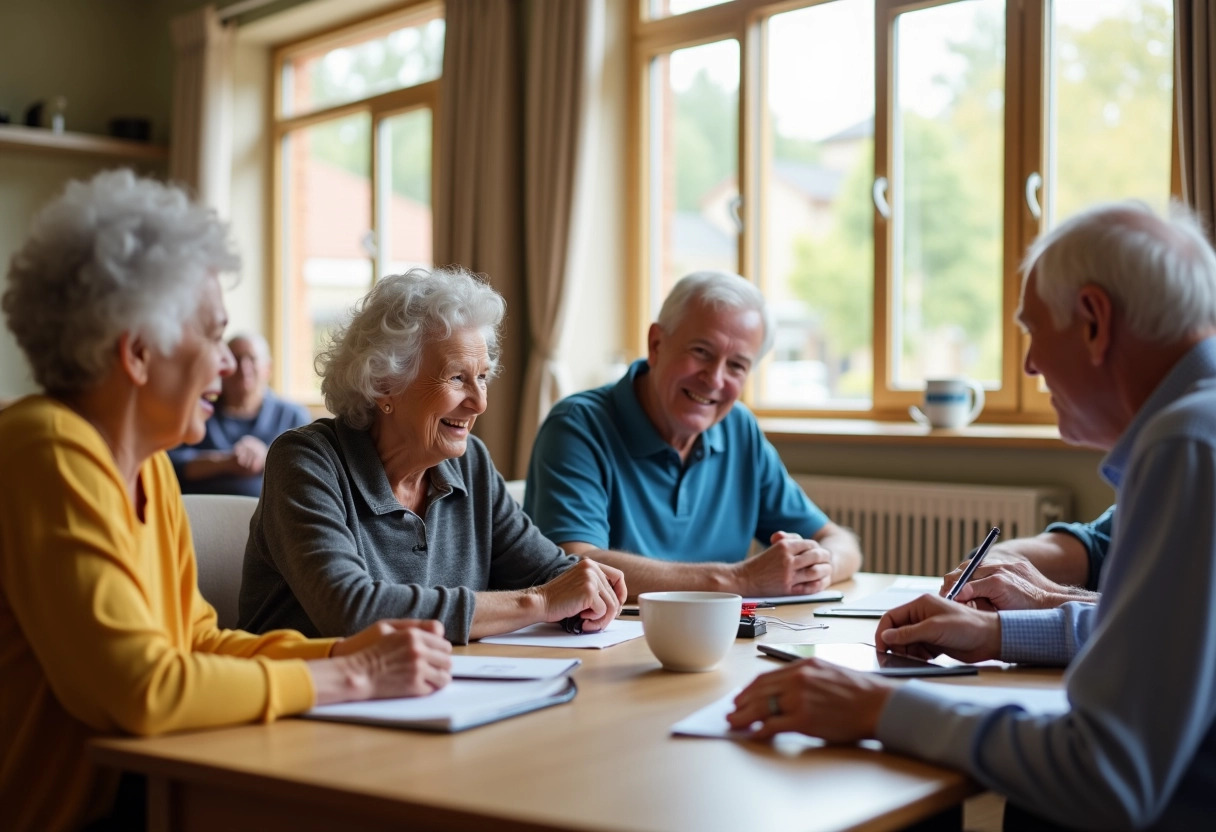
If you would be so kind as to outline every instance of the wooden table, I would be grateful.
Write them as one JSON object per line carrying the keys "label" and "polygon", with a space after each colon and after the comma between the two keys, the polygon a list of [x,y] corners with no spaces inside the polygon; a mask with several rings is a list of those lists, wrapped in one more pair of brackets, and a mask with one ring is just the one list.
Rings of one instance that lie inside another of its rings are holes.
{"label": "wooden table", "polygon": [[[652,831],[893,830],[956,805],[980,789],[963,774],[866,747],[777,748],[766,744],[670,737],[670,725],[779,664],[756,654],[755,641],[870,641],[876,621],[861,619],[817,619],[830,629],[798,632],[772,627],[758,640],[738,640],[721,669],[688,675],[663,671],[641,638],[604,650],[559,650],[474,644],[457,651],[493,655],[578,656],[584,663],[574,674],[580,690],[573,702],[451,736],[293,719],[266,726],[248,726],[148,739],[104,739],[92,745],[98,763],[148,775],[151,830],[363,829]],[[1052,686],[1061,678],[1056,672],[993,668],[952,683]],[[892,577],[864,574],[839,588],[854,598],[883,588]],[[788,620],[814,621],[811,605],[780,607],[775,613]]]}

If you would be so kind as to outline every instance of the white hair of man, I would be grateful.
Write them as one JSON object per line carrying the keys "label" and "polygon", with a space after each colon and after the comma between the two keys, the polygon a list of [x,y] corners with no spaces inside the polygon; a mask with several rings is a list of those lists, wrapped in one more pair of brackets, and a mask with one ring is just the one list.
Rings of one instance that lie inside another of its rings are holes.
{"label": "white hair of man", "polygon": [[232,335],[227,342],[230,348],[238,341],[243,340],[248,342],[252,347],[260,367],[270,366],[271,358],[269,344],[265,337],[259,333],[251,331],[244,331]]}
{"label": "white hair of man", "polygon": [[1152,343],[1168,343],[1216,328],[1216,256],[1198,218],[1187,207],[1174,203],[1167,218],[1158,217],[1145,203],[1133,201],[1097,205],[1075,215],[1035,241],[1023,262],[1024,283],[1034,272],[1038,295],[1047,307],[1057,330],[1071,322],[1077,293],[1085,285],[1094,284],[1106,290],[1133,334]]}
{"label": "white hair of man", "polygon": [[704,304],[715,310],[755,311],[760,314],[763,326],[763,338],[760,351],[755,358],[759,361],[771,348],[775,338],[775,322],[774,317],[759,289],[740,275],[724,271],[704,270],[691,273],[681,278],[675,285],[664,301],[659,314],[657,323],[664,332],[669,334],[675,331],[691,307],[696,304]]}
{"label": "white hair of man", "polygon": [[425,342],[445,339],[458,329],[478,328],[483,333],[490,359],[492,377],[497,372],[499,353],[498,331],[505,314],[505,301],[489,284],[460,266],[433,269],[415,268],[404,274],[383,277],[356,306],[351,321],[335,333],[328,348],[318,355],[315,366],[322,379],[321,390],[328,410],[355,429],[369,428],[377,398],[399,394],[416,379]]}
{"label": "white hair of man", "polygon": [[62,194],[37,213],[25,243],[11,259],[7,288],[0,302],[9,326],[32,368],[34,379],[49,393],[68,394],[87,389],[101,380],[115,358],[114,347],[122,333],[130,332],[166,355],[180,342],[184,322],[197,311],[203,282],[208,275],[238,270],[241,261],[230,239],[228,227],[211,209],[191,202],[183,190],[124,170],[97,173],[91,180],[70,182]]}

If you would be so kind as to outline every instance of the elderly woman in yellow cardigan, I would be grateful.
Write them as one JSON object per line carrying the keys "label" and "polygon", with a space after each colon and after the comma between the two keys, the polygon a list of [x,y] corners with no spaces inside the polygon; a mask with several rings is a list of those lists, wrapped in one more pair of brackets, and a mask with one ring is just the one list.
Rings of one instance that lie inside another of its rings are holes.
{"label": "elderly woman in yellow cardigan", "polygon": [[217,274],[238,267],[224,224],[177,189],[120,170],[74,184],[38,215],[26,243],[13,259],[2,303],[4,315],[45,394],[24,398],[0,414],[0,805],[0,829],[71,829],[100,820],[122,829],[129,802],[139,816],[138,780],[130,801],[116,800],[118,778],[93,768],[84,744],[92,736],[125,733],[141,735],[270,720],[328,702],[431,693],[450,680],[450,648],[437,622],[383,621],[347,639],[312,640],[282,629],[259,636],[217,628],[214,609],[199,595],[190,529],[166,449],[201,439],[223,376],[233,370],[233,358],[223,340],[226,316]]}

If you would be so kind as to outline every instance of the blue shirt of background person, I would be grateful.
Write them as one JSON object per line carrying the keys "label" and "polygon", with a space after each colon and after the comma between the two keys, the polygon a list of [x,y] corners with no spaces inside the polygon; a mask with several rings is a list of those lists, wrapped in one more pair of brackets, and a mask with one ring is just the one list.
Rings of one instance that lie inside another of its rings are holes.
{"label": "blue shirt of background person", "polygon": [[1081,542],[1085,548],[1088,561],[1088,577],[1085,584],[1086,589],[1097,590],[1102,569],[1110,544],[1116,506],[1112,505],[1094,520],[1086,523],[1051,523],[1044,531],[1049,532],[1063,532],[1071,535]]}
{"label": "blue shirt of background person", "polygon": [[[775,325],[761,292],[742,277],[724,272],[696,272],[677,281],[648,332],[648,357],[635,363],[618,384],[572,396],[555,406],[536,436],[529,468],[524,507],[546,536],[574,555],[596,550],[596,559],[622,570],[632,593],[668,590],[719,590],[751,596],[809,594],[852,575],[862,560],[854,534],[830,521],[798,488],[749,411],[737,402],[753,367],[772,344]],[[754,557],[745,558],[753,539],[768,547]]]}
{"label": "blue shirt of background person", "polygon": [[306,409],[297,404],[285,401],[268,389],[270,370],[270,354],[265,339],[255,334],[240,334],[227,342],[236,361],[236,371],[222,380],[221,394],[215,403],[215,411],[206,424],[206,435],[198,444],[180,446],[168,452],[184,493],[232,494],[259,497],[267,449],[273,440],[286,431],[309,423],[311,419]]}

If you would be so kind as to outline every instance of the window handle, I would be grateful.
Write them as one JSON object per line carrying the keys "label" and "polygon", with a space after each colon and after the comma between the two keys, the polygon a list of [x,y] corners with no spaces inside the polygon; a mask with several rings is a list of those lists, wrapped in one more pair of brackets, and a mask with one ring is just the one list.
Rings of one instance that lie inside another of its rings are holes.
{"label": "window handle", "polygon": [[1041,218],[1042,212],[1038,197],[1038,193],[1043,183],[1042,177],[1037,171],[1031,173],[1027,178],[1025,184],[1025,199],[1028,210],[1034,219],[1038,220]]}
{"label": "window handle", "polygon": [[378,251],[378,244],[375,231],[370,229],[360,238],[360,246],[368,257],[372,259],[376,258]]}
{"label": "window handle", "polygon": [[741,210],[743,205],[743,199],[741,195],[737,194],[728,201],[727,205],[728,211],[735,225],[738,234],[744,233],[744,226],[741,214]]}
{"label": "window handle", "polygon": [[872,188],[872,197],[875,208],[884,219],[890,219],[890,207],[886,197],[889,183],[887,178],[880,176],[875,179]]}

